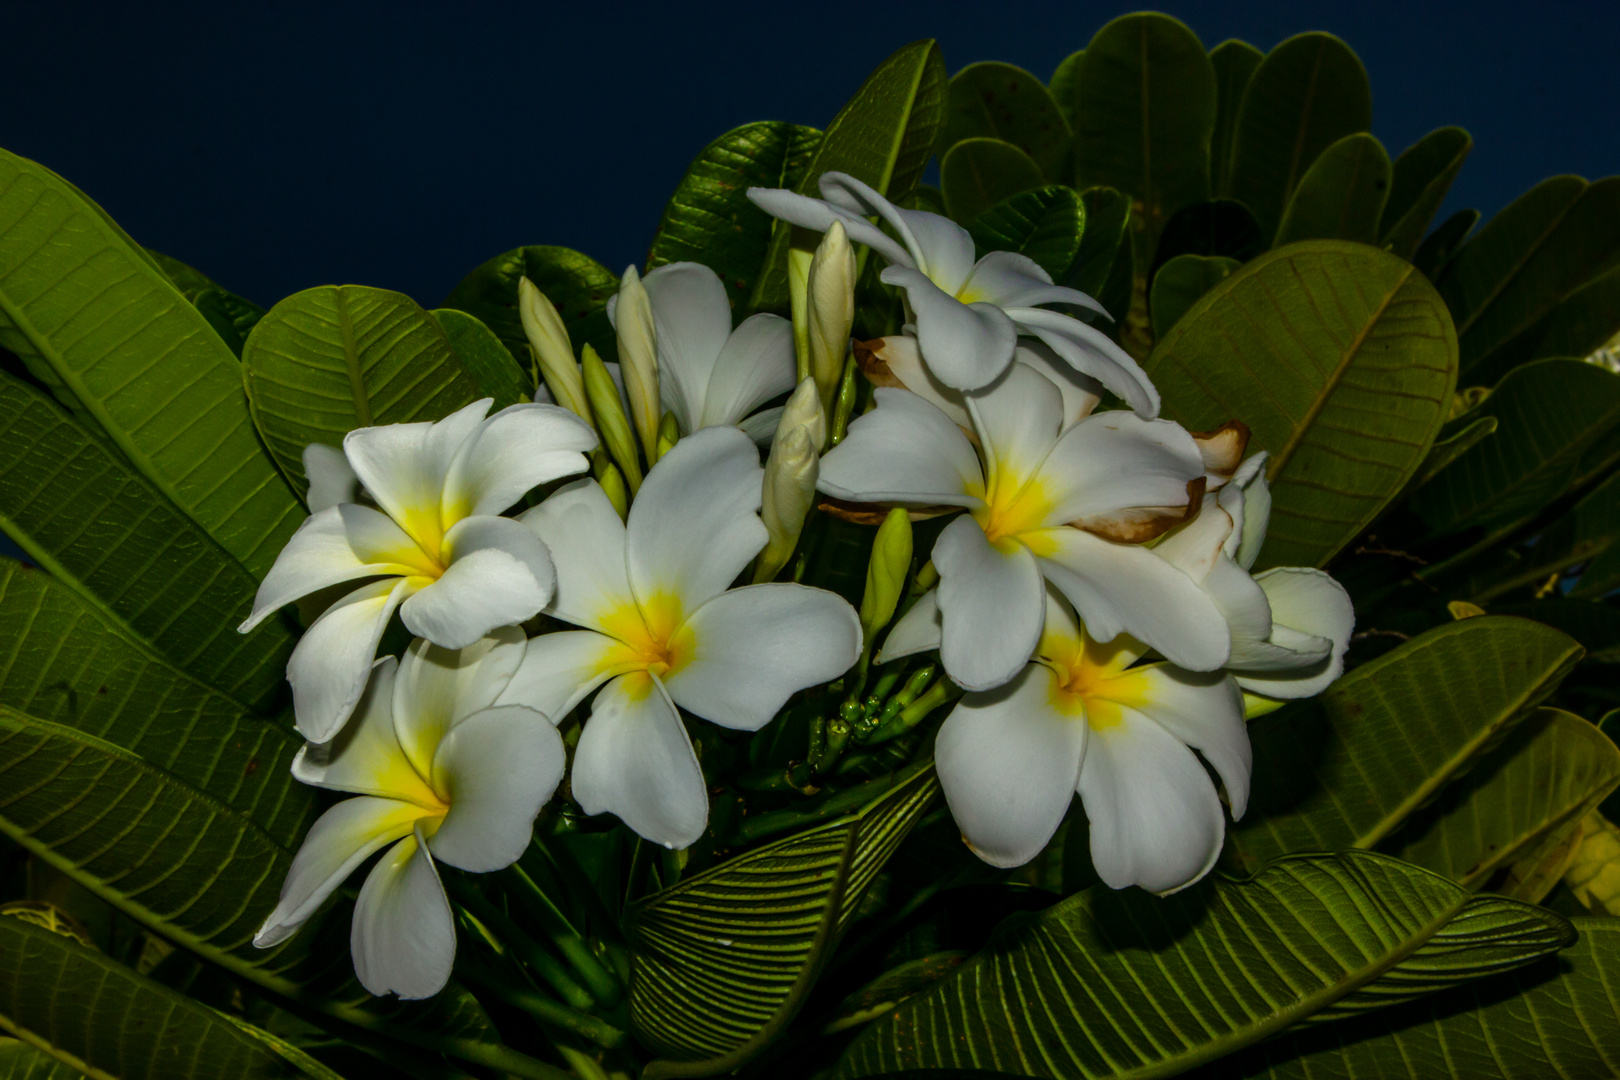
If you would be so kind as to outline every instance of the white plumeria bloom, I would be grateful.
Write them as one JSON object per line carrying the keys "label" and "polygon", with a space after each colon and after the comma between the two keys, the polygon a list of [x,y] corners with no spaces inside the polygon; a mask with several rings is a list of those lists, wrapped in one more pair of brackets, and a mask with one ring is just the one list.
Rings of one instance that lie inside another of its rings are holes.
{"label": "white plumeria bloom", "polygon": [[1249,790],[1251,754],[1239,688],[1228,673],[1195,673],[1164,662],[1140,664],[1148,647],[1124,635],[1105,645],[1090,636],[1055,589],[1047,591],[1044,630],[1034,658],[1012,682],[991,692],[967,693],[940,727],[934,759],[943,791],[966,842],[984,861],[1000,867],[1020,866],[1038,854],[1057,829],[1077,791],[1089,820],[1092,860],[1101,879],[1113,889],[1135,884],[1156,893],[1170,892],[1197,881],[1213,866],[1224,842],[1225,816],[1217,791],[1193,751],[1201,753],[1222,780],[1234,821],[1243,817]]}
{"label": "white plumeria bloom", "polygon": [[[485,418],[493,399],[483,399],[436,423],[408,423],[358,429],[345,436],[343,454],[349,468],[379,509],[346,501],[316,510],[287,543],[258,590],[253,611],[239,629],[245,633],[283,605],[332,586],[363,579],[369,581],[335,602],[311,625],[294,650],[288,666],[298,730],[312,742],[327,742],[342,728],[364,690],[379,640],[396,607],[411,633],[448,649],[469,646],[496,627],[516,624],[536,615],[551,597],[555,574],[544,545],[518,522],[498,516],[535,486],[584,470],[597,436],[582,420],[560,406],[519,404]],[[322,500],[344,493],[338,472],[327,459],[321,485],[311,484]]]}
{"label": "white plumeria bloom", "polygon": [[[768,442],[775,431],[781,408],[755,412],[765,401],[792,390],[797,383],[792,324],[773,314],[754,314],[732,330],[730,305],[724,285],[712,269],[693,262],[675,262],[659,267],[640,279],[653,308],[656,344],[658,385],[661,407],[672,412],[683,436],[708,427],[739,426],[758,443]],[[609,299],[607,310],[610,320],[616,319],[618,295]]]}
{"label": "white plumeria bloom", "polygon": [[460,651],[444,650],[418,638],[399,662],[385,656],[374,668],[356,718],[329,747],[305,747],[293,761],[293,776],[306,783],[359,796],[337,803],[314,823],[293,861],[276,907],[254,937],[255,946],[270,947],[290,937],[350,875],[374,853],[383,852],[360,891],[351,926],[351,951],[358,979],[370,993],[421,999],[440,991],[450,976],[456,948],[452,914],[433,861],[437,860],[470,872],[490,872],[514,863],[530,843],[533,820],[561,781],[567,755],[559,734],[544,716],[527,707],[500,702],[527,649],[522,631],[508,626]]}
{"label": "white plumeria bloom", "polygon": [[[868,185],[844,173],[827,172],[818,180],[824,201],[781,189],[749,188],[748,197],[768,213],[792,224],[821,232],[840,221],[852,240],[865,244],[889,262],[881,280],[904,290],[922,355],[935,376],[948,387],[973,391],[1000,377],[1012,361],[1016,342],[1020,335],[1039,339],[1071,366],[1097,380],[1143,416],[1157,416],[1160,397],[1139,365],[1101,332],[1072,317],[1036,306],[1053,303],[1077,305],[1107,317],[1106,309],[1082,291],[1055,285],[1047,272],[1027,256],[1005,251],[990,252],[975,263],[975,245],[968,231],[947,218],[929,212],[897,208]],[[895,231],[897,242],[866,219],[876,214]]]}
{"label": "white plumeria bloom", "polygon": [[877,408],[852,423],[845,441],[822,459],[819,489],[840,499],[918,506],[959,506],[970,510],[943,529],[931,554],[940,576],[936,605],[943,622],[942,661],[951,678],[971,691],[990,689],[1016,676],[1035,648],[1044,621],[1043,576],[1074,602],[1097,641],[1128,632],[1189,670],[1213,670],[1227,662],[1231,637],[1218,606],[1190,577],[1141,545],[1106,538],[1144,539],[1186,515],[1190,494],[1205,471],[1197,444],[1179,425],[1119,411],[1094,414],[1064,428],[1063,397],[1050,380],[1025,365],[1015,363],[989,391],[965,395],[965,404],[982,448],[983,462],[966,433],[938,408],[907,390],[877,388]]}
{"label": "white plumeria bloom", "polygon": [[678,442],[651,470],[623,523],[594,480],[565,486],[521,519],[549,546],[557,569],[557,591],[547,612],[582,629],[534,637],[507,697],[560,720],[592,690],[601,687],[576,748],[571,779],[573,796],[587,813],[613,812],[641,836],[673,848],[694,843],[707,825],[708,802],[703,776],[676,706],[723,727],[753,732],[771,720],[794,692],[839,676],[860,655],[861,635],[856,611],[836,594],[793,584],[762,584],[727,590],[768,540],[760,517],[762,472],[755,447],[735,427],[705,429]]}

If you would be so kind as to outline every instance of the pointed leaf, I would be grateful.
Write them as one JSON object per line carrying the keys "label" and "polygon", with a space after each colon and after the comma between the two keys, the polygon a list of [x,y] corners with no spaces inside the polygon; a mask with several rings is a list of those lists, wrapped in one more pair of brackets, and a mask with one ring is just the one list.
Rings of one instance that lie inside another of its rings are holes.
{"label": "pointed leaf", "polygon": [[1442,878],[1383,856],[1358,852],[1284,859],[1246,882],[1209,879],[1168,898],[1094,887],[1033,916],[1003,922],[990,946],[954,973],[864,1029],[844,1054],[836,1074],[841,1080],[909,1069],[976,1069],[1056,1079],[1169,1076],[1240,1049],[1312,1016],[1327,1019],[1385,1007],[1459,982],[1520,967],[1569,944],[1575,935],[1563,918],[1519,902],[1476,897]]}
{"label": "pointed leaf", "polygon": [[1379,220],[1389,193],[1391,164],[1382,144],[1370,134],[1358,133],[1342,138],[1324,150],[1302,177],[1284,213],[1274,241],[1275,247],[1305,239],[1339,239],[1377,245]]}
{"label": "pointed leaf", "polygon": [[1373,847],[1385,841],[1412,815],[1470,767],[1475,758],[1527,715],[1553,691],[1583,653],[1578,643],[1556,630],[1528,620],[1493,615],[1460,620],[1435,628],[1345,675],[1318,698],[1293,703],[1250,723],[1254,784],[1245,818],[1229,831],[1229,856],[1234,867],[1250,872],[1276,857],[1294,852]]}
{"label": "pointed leaf", "polygon": [[966,224],[981,257],[992,250],[1012,251],[1029,257],[1060,282],[1067,275],[1079,252],[1086,229],[1084,205],[1073,189],[1062,185],[1052,185],[1017,194],[989,208]]}
{"label": "pointed leaf", "polygon": [[210,326],[147,256],[67,183],[33,162],[0,150],[0,345],[21,357],[31,373],[89,425],[99,428],[145,477],[255,575],[263,575],[303,517],[302,509],[260,445],[249,414],[238,363]]}
{"label": "pointed leaf", "polygon": [[1217,94],[1217,114],[1211,140],[1211,191],[1215,197],[1225,197],[1229,192],[1232,145],[1242,101],[1254,72],[1263,60],[1264,54],[1250,43],[1230,38],[1210,51],[1210,60],[1216,74]]}
{"label": "pointed leaf", "polygon": [[476,317],[455,309],[441,308],[430,312],[440,326],[461,364],[477,389],[477,395],[495,398],[491,412],[531,399],[535,386],[529,375],[491,330]]}
{"label": "pointed leaf", "polygon": [[1384,207],[1379,226],[1380,241],[1397,255],[1411,260],[1472,147],[1471,135],[1460,127],[1444,127],[1431,132],[1401,153],[1393,167],[1389,198]]}
{"label": "pointed leaf", "polygon": [[941,165],[941,186],[947,211],[957,222],[967,222],[1014,195],[1040,187],[1044,182],[1043,172],[1029,155],[1014,145],[994,138],[971,138],[955,143],[946,153]]}
{"label": "pointed leaf", "polygon": [[619,288],[617,276],[588,256],[564,247],[535,245],[510,250],[489,260],[472,270],[449,294],[439,307],[459,309],[479,319],[499,338],[525,370],[531,370],[532,362],[518,309],[518,281],[526,275],[557,308],[577,356],[588,343],[607,361],[617,357],[615,333],[606,316],[606,304]]}
{"label": "pointed leaf", "polygon": [[1371,94],[1367,74],[1353,50],[1332,34],[1312,32],[1290,37],[1271,50],[1252,75],[1235,125],[1229,195],[1249,206],[1267,237],[1272,236],[1303,176],[1323,151],[1345,136],[1371,128]]}
{"label": "pointed leaf", "polygon": [[1276,250],[1253,261],[1213,288],[1163,337],[1144,367],[1162,392],[1166,415],[1194,430],[1211,430],[1234,418],[1246,422],[1253,432],[1250,450],[1267,449],[1274,506],[1260,565],[1322,565],[1373,520],[1420,466],[1449,410],[1456,377],[1456,348],[1447,311],[1434,289],[1403,260],[1365,246],[1336,241],[1311,241]]}
{"label": "pointed leaf", "polygon": [[1155,337],[1160,338],[1206,293],[1240,267],[1238,260],[1217,256],[1179,255],[1163,264],[1153,278],[1150,301]]}
{"label": "pointed leaf", "polygon": [[947,108],[940,145],[942,154],[964,139],[983,137],[999,139],[1020,148],[1037,164],[1046,182],[1066,181],[1070,173],[1070,127],[1053,96],[1035,76],[1015,65],[997,62],[978,62],[961,69],[949,80]]}

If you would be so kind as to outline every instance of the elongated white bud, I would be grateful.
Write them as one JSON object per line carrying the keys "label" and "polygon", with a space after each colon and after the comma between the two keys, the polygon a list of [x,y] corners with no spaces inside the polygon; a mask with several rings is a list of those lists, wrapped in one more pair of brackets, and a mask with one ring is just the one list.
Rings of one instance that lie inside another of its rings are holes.
{"label": "elongated white bud", "polygon": [[766,464],[763,484],[761,517],[767,528],[769,539],[756,564],[754,582],[770,581],[791,557],[814,499],[816,483],[819,475],[819,447],[826,436],[826,421],[814,380],[806,377],[793,393],[784,409]]}
{"label": "elongated white bud", "polygon": [[815,379],[824,409],[830,407],[844,368],[854,317],[857,262],[843,225],[835,221],[825,234],[812,259],[808,271],[806,304],[807,372]]}
{"label": "elongated white bud", "polygon": [[614,315],[620,365],[634,425],[649,465],[655,460],[661,409],[654,319],[651,301],[634,265],[627,267],[621,280]]}
{"label": "elongated white bud", "polygon": [[574,357],[571,341],[559,314],[546,296],[524,276],[519,283],[519,311],[524,332],[534,352],[544,381],[555,401],[591,424],[592,418],[580,368]]}
{"label": "elongated white bud", "polygon": [[619,392],[605,364],[588,342],[582,349],[582,368],[586,393],[605,447],[627,482],[632,495],[640,489],[642,474],[637,456],[634,434],[625,415]]}

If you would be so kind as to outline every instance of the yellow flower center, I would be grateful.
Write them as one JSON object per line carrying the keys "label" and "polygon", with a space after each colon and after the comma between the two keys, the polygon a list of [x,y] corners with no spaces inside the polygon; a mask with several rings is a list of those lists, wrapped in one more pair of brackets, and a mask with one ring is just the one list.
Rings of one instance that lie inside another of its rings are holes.
{"label": "yellow flower center", "polygon": [[1044,527],[1053,504],[1040,484],[1032,480],[1026,482],[1009,467],[997,467],[986,492],[969,492],[983,499],[983,505],[972,512],[982,527],[989,542],[1005,552],[1007,542],[1026,533],[1034,532]]}
{"label": "yellow flower center", "polygon": [[1122,706],[1139,708],[1147,703],[1148,687],[1143,668],[1128,667],[1143,651],[1139,643],[1123,634],[1104,644],[1049,634],[1038,645],[1037,658],[1057,675],[1050,692],[1050,705],[1061,715],[1083,718],[1093,730],[1107,729],[1123,722]]}
{"label": "yellow flower center", "polygon": [[623,671],[645,671],[660,677],[678,670],[691,660],[693,654],[691,633],[685,626],[679,598],[670,593],[656,593],[640,604],[629,602],[616,606],[600,619],[601,628],[620,643],[610,656],[610,666]]}

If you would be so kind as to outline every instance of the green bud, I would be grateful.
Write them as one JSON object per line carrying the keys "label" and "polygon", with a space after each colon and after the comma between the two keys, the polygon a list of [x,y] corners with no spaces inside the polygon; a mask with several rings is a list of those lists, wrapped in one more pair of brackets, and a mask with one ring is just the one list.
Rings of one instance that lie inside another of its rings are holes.
{"label": "green bud", "polygon": [[626,269],[621,281],[614,317],[620,363],[634,424],[649,463],[655,459],[660,416],[659,381],[653,311],[650,299],[633,264]]}
{"label": "green bud", "polygon": [[842,379],[839,384],[832,411],[832,427],[829,437],[829,444],[835,446],[843,440],[853,415],[858,389],[856,376],[857,364],[852,354],[846,362]]}
{"label": "green bud", "polygon": [[808,373],[815,378],[824,408],[830,410],[844,369],[854,317],[857,262],[843,225],[835,221],[826,232],[815,252],[807,271],[805,317]]}
{"label": "green bud", "polygon": [[812,376],[810,368],[808,309],[808,277],[817,237],[809,230],[794,226],[788,256],[788,274],[792,324],[794,335],[797,380]]}
{"label": "green bud", "polygon": [[656,455],[660,459],[674,447],[679,440],[680,434],[678,423],[673,413],[666,411],[663,415],[659,425]]}
{"label": "green bud", "polygon": [[548,298],[525,276],[519,281],[519,311],[523,329],[536,358],[541,373],[555,401],[591,424],[592,418],[579,365],[575,362],[570,338],[560,316]]}
{"label": "green bud", "polygon": [[907,511],[901,507],[891,510],[878,530],[869,562],[860,610],[860,620],[868,649],[875,633],[889,622],[904,588],[913,553],[912,528]]}
{"label": "green bud", "polygon": [[607,455],[599,450],[593,456],[593,474],[622,520],[627,518],[629,503],[629,495],[623,476],[615,465],[608,459]]}
{"label": "green bud", "polygon": [[582,364],[584,388],[605,447],[629,484],[629,490],[632,495],[639,490],[642,478],[634,436],[624,412],[618,389],[605,365],[593,347],[588,343],[583,346]]}

